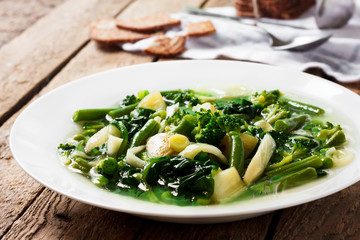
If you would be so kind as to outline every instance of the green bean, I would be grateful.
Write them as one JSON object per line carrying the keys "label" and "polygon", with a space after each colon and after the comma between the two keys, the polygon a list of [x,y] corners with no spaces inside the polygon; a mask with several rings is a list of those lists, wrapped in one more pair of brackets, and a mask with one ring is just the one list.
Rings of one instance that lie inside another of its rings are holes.
{"label": "green bean", "polygon": [[232,131],[229,134],[231,141],[231,145],[229,161],[229,167],[235,167],[241,177],[244,173],[245,172],[244,165],[245,156],[245,152],[242,140],[239,133]]}
{"label": "green bean", "polygon": [[108,115],[113,118],[115,118],[130,114],[137,106],[140,103],[138,102],[127,106],[123,108],[121,108],[113,109],[113,110],[108,112]]}
{"label": "green bean", "polygon": [[314,155],[307,158],[291,163],[285,165],[276,169],[268,171],[265,172],[265,175],[270,176],[270,177],[275,175],[288,173],[290,172],[297,171],[304,168],[309,167],[318,168],[322,167],[323,163],[320,157],[315,155]]}
{"label": "green bean", "polygon": [[196,127],[197,123],[196,117],[191,115],[187,115],[183,117],[183,118],[179,124],[176,128],[172,130],[172,132],[177,133],[190,137],[192,130]]}
{"label": "green bean", "polygon": [[145,144],[147,139],[152,136],[156,134],[159,130],[160,129],[160,125],[156,120],[152,119],[151,119],[146,122],[146,123],[133,137],[131,140],[130,147],[128,148],[131,148]]}
{"label": "green bean", "polygon": [[72,118],[74,122],[86,121],[90,121],[97,120],[104,118],[109,112],[117,108],[105,108],[103,109],[85,109],[77,110],[74,114]]}
{"label": "green bean", "polygon": [[120,146],[119,150],[117,154],[117,156],[119,156],[125,153],[127,148],[128,140],[128,131],[125,125],[122,121],[120,121],[118,122],[119,126],[122,136],[123,141],[122,142]]}
{"label": "green bean", "polygon": [[307,119],[309,117],[306,115],[299,115],[294,117],[285,119],[280,119],[275,122],[275,126],[274,127],[275,131],[282,132],[289,132],[297,129],[303,125]]}
{"label": "green bean", "polygon": [[81,134],[78,134],[74,136],[73,139],[77,141],[80,141],[85,139],[85,136]]}
{"label": "green bean", "polygon": [[151,117],[152,119],[156,117],[160,117],[161,119],[165,119],[166,117],[166,111],[164,110],[159,110],[150,115],[150,119]]}
{"label": "green bean", "polygon": [[285,98],[280,98],[279,101],[282,105],[285,105],[285,109],[286,108],[291,111],[293,111],[300,112],[312,115],[320,115],[324,113],[325,111],[322,109],[318,107],[300,102],[292,100]]}
{"label": "green bean", "polygon": [[105,126],[105,125],[103,122],[99,121],[93,122],[92,120],[92,122],[88,122],[84,123],[85,124],[81,127],[85,130],[92,129],[99,130]]}
{"label": "green bean", "polygon": [[72,167],[81,171],[84,173],[88,173],[91,168],[90,164],[84,159],[80,157],[75,157],[72,162],[71,167]]}
{"label": "green bean", "polygon": [[254,185],[250,186],[250,189],[258,192],[267,194],[270,193],[279,192],[289,188],[303,184],[309,181],[318,177],[316,169],[311,167],[307,167],[307,168],[299,170],[299,171],[281,176],[280,177],[273,180],[268,180],[254,184]]}

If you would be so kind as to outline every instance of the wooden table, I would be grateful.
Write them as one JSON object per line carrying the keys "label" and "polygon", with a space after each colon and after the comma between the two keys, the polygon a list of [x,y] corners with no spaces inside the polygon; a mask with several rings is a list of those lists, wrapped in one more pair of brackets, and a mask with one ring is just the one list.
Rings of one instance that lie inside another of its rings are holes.
{"label": "wooden table", "polygon": [[[49,91],[68,82],[93,73],[124,66],[162,60],[149,56],[129,53],[113,48],[101,48],[93,42],[89,42],[88,27],[90,22],[103,17],[130,17],[159,12],[175,12],[180,10],[184,4],[203,7],[209,7],[231,5],[231,0],[76,0],[50,0],[46,1],[34,0],[1,0],[0,5],[0,148],[0,239],[7,239],[328,239],[360,239],[360,182],[342,191],[322,199],[295,207],[277,211],[260,217],[231,223],[204,225],[188,225],[165,223],[148,220],[122,213],[101,209],[70,199],[44,187],[28,176],[16,163],[10,151],[8,140],[10,128],[19,114],[28,104]],[[344,85],[359,93],[360,83]]]}

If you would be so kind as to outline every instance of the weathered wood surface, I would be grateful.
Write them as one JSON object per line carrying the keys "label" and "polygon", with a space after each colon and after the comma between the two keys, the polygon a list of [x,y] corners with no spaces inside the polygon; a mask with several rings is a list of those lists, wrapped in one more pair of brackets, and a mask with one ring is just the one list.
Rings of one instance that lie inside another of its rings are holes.
{"label": "weathered wood surface", "polygon": [[33,91],[37,91],[43,85],[55,74],[62,65],[88,41],[89,24],[98,18],[116,16],[131,0],[78,0],[76,1],[68,0],[56,8],[25,31],[21,35],[10,42],[0,49],[0,125],[29,99],[33,96]]}
{"label": "weathered wood surface", "polygon": [[348,240],[352,239],[356,240],[360,239],[360,208],[359,204],[360,194],[360,182],[354,185],[337,193],[322,199],[285,210],[283,211],[273,239],[275,240],[290,239],[295,239],[304,240],[308,239],[327,240],[337,240],[341,239]]}
{"label": "weathered wood surface", "polygon": [[45,1],[37,0],[0,0],[0,48],[12,39],[16,37],[30,26],[35,23],[38,19],[45,15],[57,6],[61,4],[65,0],[49,0]]}
{"label": "weathered wood surface", "polygon": [[[52,49],[53,45],[49,44],[49,48],[30,52],[35,45],[31,44],[20,48],[26,54],[22,56],[14,50],[31,37],[35,37],[41,26],[49,26],[44,19],[51,19],[62,14],[67,16],[67,23],[77,21],[75,32],[90,21],[103,16],[114,16],[120,12],[119,17],[137,16],[157,12],[174,12],[180,10],[183,4],[208,7],[230,5],[232,1],[226,0],[190,0],[173,1],[169,0],[137,0],[128,5],[129,1],[73,1],[69,0],[41,19],[33,26],[0,50],[0,93],[17,96],[4,104],[0,117],[4,121],[9,118],[0,129],[0,239],[204,239],[284,239],[359,239],[359,183],[336,194],[317,201],[247,220],[224,224],[202,225],[189,225],[162,223],[90,206],[70,199],[43,187],[25,174],[12,157],[8,144],[8,137],[11,126],[21,110],[17,112],[25,103],[27,99],[34,99],[65,83],[89,74],[118,67],[154,61],[153,57],[123,52],[116,48],[103,48],[92,42],[88,42],[88,35],[80,30],[79,37],[66,41],[62,39],[56,42],[60,51]],[[72,4],[83,6],[87,14],[79,19],[74,10],[70,11]],[[357,83],[346,86],[358,91],[360,87]],[[46,65],[50,57],[54,57],[57,60]],[[19,73],[12,73],[17,68],[13,66],[21,66]],[[4,67],[6,61],[16,64]],[[2,89],[6,81],[9,81],[7,89]],[[69,29],[68,36],[73,36]],[[68,52],[67,47],[72,48]],[[42,88],[49,81],[47,86]]]}

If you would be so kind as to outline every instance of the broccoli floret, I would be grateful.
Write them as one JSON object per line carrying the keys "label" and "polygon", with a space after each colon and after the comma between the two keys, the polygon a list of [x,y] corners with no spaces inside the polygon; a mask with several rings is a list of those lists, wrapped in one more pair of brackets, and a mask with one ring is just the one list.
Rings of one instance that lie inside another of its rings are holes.
{"label": "broccoli floret", "polygon": [[263,108],[263,104],[254,104],[251,102],[243,98],[235,98],[237,99],[225,100],[219,100],[214,103],[217,110],[222,110],[223,115],[224,114],[240,114],[244,115],[242,117],[248,120],[260,115]]}
{"label": "broccoli floret", "polygon": [[58,147],[59,151],[70,151],[76,148],[74,145],[67,143],[65,144],[60,144]]}
{"label": "broccoli floret", "polygon": [[139,102],[140,100],[139,98],[134,95],[129,95],[125,97],[122,101],[121,106],[128,106]]}
{"label": "broccoli floret", "polygon": [[165,102],[168,106],[178,103],[182,106],[188,105],[195,106],[201,102],[199,98],[198,98],[193,90],[188,89],[186,90],[177,90],[167,91],[161,92],[162,95]]}
{"label": "broccoli floret", "polygon": [[179,124],[186,115],[191,115],[195,116],[196,114],[195,112],[188,108],[181,106],[178,111],[177,111],[171,116],[166,118],[165,122],[166,126],[175,126],[179,125]]}
{"label": "broccoli floret", "polygon": [[266,121],[271,124],[275,123],[276,120],[289,117],[290,116],[290,112],[288,111],[283,107],[277,104],[271,104],[262,110],[261,114]]}
{"label": "broccoli floret", "polygon": [[269,105],[277,103],[281,94],[279,90],[275,90],[271,91],[263,91],[261,94],[256,92],[256,93],[250,96],[249,99],[252,103],[256,103],[263,104],[264,107],[266,107]]}
{"label": "broccoli floret", "polygon": [[102,160],[97,164],[95,168],[97,172],[103,175],[109,175],[113,174],[117,171],[118,167],[118,165],[116,159],[111,157],[109,157]]}
{"label": "broccoli floret", "polygon": [[211,145],[218,146],[226,134],[225,130],[221,129],[217,121],[220,115],[218,112],[214,112],[214,114],[213,115],[209,109],[208,111],[196,112],[197,116],[198,123],[198,127],[194,129],[195,137],[196,142],[206,143]]}
{"label": "broccoli floret", "polygon": [[64,156],[69,157],[72,151],[76,149],[76,146],[75,146],[71,144],[68,143],[64,144],[60,144],[58,147],[58,151],[60,155]]}
{"label": "broccoli floret", "polygon": [[281,161],[284,157],[291,157],[291,161],[296,161],[296,160],[305,158],[312,155],[314,151],[319,145],[317,141],[309,136],[294,135],[281,133],[275,131],[271,131],[270,134],[274,138],[277,147],[273,155],[271,162],[277,162]]}
{"label": "broccoli floret", "polygon": [[223,114],[218,117],[217,121],[221,129],[225,130],[226,132],[235,131],[241,132],[242,131],[246,129],[246,125],[245,127],[246,122],[245,120],[236,115],[225,115]]}

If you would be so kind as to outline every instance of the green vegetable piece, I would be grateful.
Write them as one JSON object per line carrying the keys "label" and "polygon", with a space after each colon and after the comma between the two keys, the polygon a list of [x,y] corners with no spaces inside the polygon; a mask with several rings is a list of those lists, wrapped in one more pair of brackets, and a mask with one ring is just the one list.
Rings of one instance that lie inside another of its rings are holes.
{"label": "green vegetable piece", "polygon": [[266,171],[265,174],[266,175],[271,177],[279,174],[284,174],[288,173],[309,167],[318,168],[322,167],[323,163],[320,157],[315,155],[312,156],[292,163],[290,163],[276,169],[270,171]]}
{"label": "green vegetable piece", "polygon": [[271,104],[260,113],[269,124],[273,124],[277,120],[289,117],[290,112],[288,111],[278,104]]}
{"label": "green vegetable piece", "polygon": [[280,167],[291,162],[293,160],[293,156],[291,155],[284,157],[281,161],[271,165],[266,168],[266,170],[272,170]]}
{"label": "green vegetable piece", "polygon": [[138,98],[141,100],[146,96],[150,93],[149,92],[148,90],[140,90],[138,93]]}
{"label": "green vegetable piece", "polygon": [[94,177],[91,179],[94,184],[101,187],[107,185],[109,181],[108,178],[107,178],[104,176],[96,176],[98,177]]}
{"label": "green vegetable piece", "polygon": [[123,141],[122,142],[120,146],[119,150],[117,154],[117,156],[122,156],[120,155],[125,154],[127,148],[128,142],[128,131],[125,125],[122,121],[119,121],[118,123],[120,131],[121,131]]}
{"label": "green vegetable piece", "polygon": [[159,130],[161,126],[160,125],[156,120],[152,119],[151,119],[146,122],[146,123],[133,137],[131,141],[129,149],[130,148],[131,148],[145,144],[147,139],[152,136],[156,134]]}
{"label": "green vegetable piece", "polygon": [[166,118],[166,114],[167,114],[165,110],[159,110],[157,111],[149,116],[151,117],[149,118],[153,118],[152,119],[156,117],[161,117],[159,118],[164,119]]}
{"label": "green vegetable piece", "polygon": [[245,172],[244,166],[245,156],[245,152],[242,140],[239,133],[232,131],[229,134],[231,141],[231,147],[229,161],[229,167],[235,167],[238,172],[240,176],[243,176]]}
{"label": "green vegetable piece", "polygon": [[74,114],[72,118],[74,122],[87,121],[91,121],[103,119],[109,112],[114,110],[116,108],[107,108],[103,109],[85,109],[77,110]]}
{"label": "green vegetable piece", "polygon": [[328,157],[324,157],[323,159],[322,157],[322,161],[323,165],[322,168],[332,168],[334,164],[333,165],[333,161],[332,159]]}
{"label": "green vegetable piece", "polygon": [[165,190],[170,189],[173,196],[179,197],[183,197],[192,201],[195,201],[200,198],[203,199],[208,199],[212,196],[214,189],[214,181],[212,177],[212,171],[218,169],[218,164],[215,162],[210,160],[204,161],[198,161],[189,159],[179,156],[170,156],[164,157],[152,158],[143,171],[142,178],[144,182],[149,188],[154,189],[160,187]]}
{"label": "green vegetable piece", "polygon": [[212,114],[210,110],[206,111],[198,112],[195,114],[197,115],[198,125],[192,132],[191,135],[194,136],[196,142],[211,144],[211,145],[218,146],[226,134],[225,130],[221,129],[219,124],[217,121],[220,115],[218,112],[214,112],[214,114]]}
{"label": "green vegetable piece", "polygon": [[274,127],[275,131],[282,132],[290,132],[299,128],[305,123],[308,118],[308,116],[306,115],[300,115],[290,118],[277,120]]}
{"label": "green vegetable piece", "polygon": [[85,130],[93,129],[98,130],[103,129],[101,128],[105,127],[105,124],[103,122],[99,121],[91,121],[93,122],[89,122],[83,123],[85,124],[81,127]]}
{"label": "green vegetable piece", "polygon": [[118,164],[115,158],[109,157],[102,160],[97,164],[95,168],[97,172],[104,175],[104,174],[109,175],[113,174],[117,171],[118,165]]}
{"label": "green vegetable piece", "polygon": [[72,167],[81,171],[86,174],[87,173],[88,173],[91,168],[90,164],[84,159],[80,157],[76,157],[73,159],[73,163],[71,164],[71,168]]}
{"label": "green vegetable piece", "polygon": [[292,100],[285,98],[280,98],[279,100],[280,104],[284,105],[287,109],[291,111],[300,112],[305,114],[316,115],[320,115],[324,113],[325,111],[322,109],[318,107],[300,102]]}
{"label": "green vegetable piece", "polygon": [[72,138],[76,141],[80,141],[85,139],[85,136],[82,134],[78,134],[76,135]]}
{"label": "green vegetable piece", "polygon": [[172,132],[177,133],[190,137],[191,135],[192,130],[197,126],[197,120],[195,116],[189,115],[185,115],[179,124],[176,128],[172,130]]}
{"label": "green vegetable piece", "polygon": [[318,177],[322,177],[327,175],[328,173],[325,171],[321,169],[317,169],[317,171],[316,169]]}
{"label": "green vegetable piece", "polygon": [[209,153],[201,151],[201,152],[198,153],[194,158],[194,160],[201,161],[205,161],[210,159],[209,154]]}
{"label": "green vegetable piece", "polygon": [[134,103],[123,108],[120,108],[114,109],[108,112],[108,115],[113,118],[115,118],[130,114],[137,106],[139,103],[140,102],[135,102],[137,103]]}
{"label": "green vegetable piece", "polygon": [[341,130],[337,130],[330,138],[326,140],[325,145],[325,146],[329,147],[338,146],[344,143],[346,140],[345,134]]}
{"label": "green vegetable piece", "polygon": [[318,177],[316,169],[311,167],[306,168],[293,173],[281,176],[277,176],[273,177],[275,179],[273,180],[268,180],[261,182],[255,184],[251,186],[250,187],[251,190],[265,194],[274,193],[282,191],[286,189],[300,185],[310,181],[310,180],[315,179]]}
{"label": "green vegetable piece", "polygon": [[256,93],[250,96],[249,95],[249,100],[254,103],[259,103],[264,105],[265,107],[272,104],[276,103],[281,95],[281,93],[279,90],[265,91],[265,90],[260,93],[256,92]]}
{"label": "green vegetable piece", "polygon": [[96,129],[88,129],[86,130],[85,130],[81,133],[85,136],[91,136],[95,134],[98,130]]}

